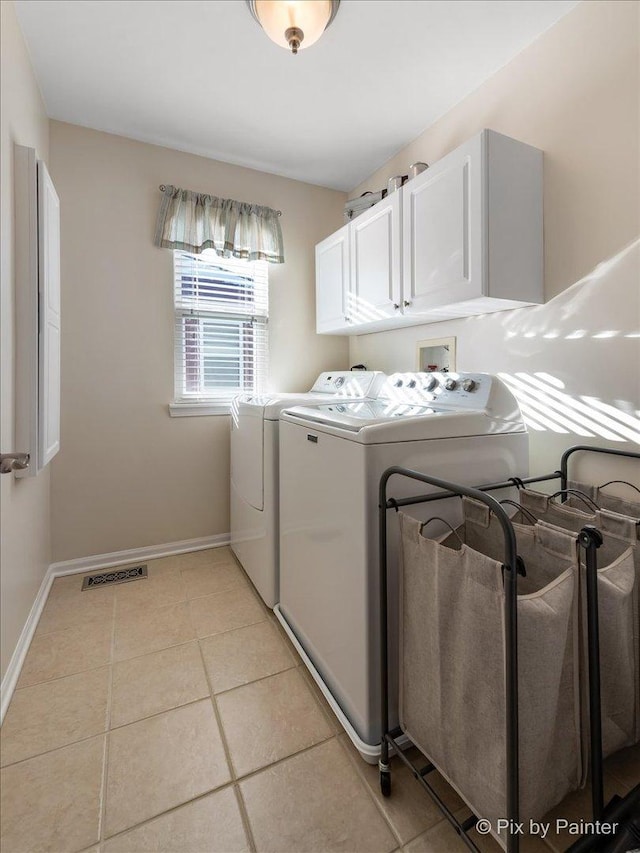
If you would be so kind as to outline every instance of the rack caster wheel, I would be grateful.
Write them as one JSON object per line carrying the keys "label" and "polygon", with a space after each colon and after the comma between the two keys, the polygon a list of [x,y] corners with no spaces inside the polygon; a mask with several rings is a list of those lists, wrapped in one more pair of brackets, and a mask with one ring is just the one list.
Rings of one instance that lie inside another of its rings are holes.
{"label": "rack caster wheel", "polygon": [[386,771],[380,771],[380,784],[381,792],[384,797],[389,797],[391,793],[391,774]]}

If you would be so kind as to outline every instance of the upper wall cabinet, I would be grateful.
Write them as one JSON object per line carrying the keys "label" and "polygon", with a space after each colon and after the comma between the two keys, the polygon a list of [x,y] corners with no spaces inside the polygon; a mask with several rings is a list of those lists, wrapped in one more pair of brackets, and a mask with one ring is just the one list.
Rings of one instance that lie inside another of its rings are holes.
{"label": "upper wall cabinet", "polygon": [[[357,334],[415,324],[426,323],[542,303],[543,299],[542,151],[486,129],[336,233],[348,231],[351,260],[348,279],[343,276],[340,301],[347,310],[341,314],[342,324],[317,324],[317,332]],[[335,294],[338,285],[329,286],[322,269],[316,266],[317,303]]]}
{"label": "upper wall cabinet", "polygon": [[16,248],[16,447],[31,454],[31,463],[21,476],[34,476],[55,456],[60,446],[60,209],[58,197],[44,162],[37,159],[34,149],[16,145],[14,149]]}

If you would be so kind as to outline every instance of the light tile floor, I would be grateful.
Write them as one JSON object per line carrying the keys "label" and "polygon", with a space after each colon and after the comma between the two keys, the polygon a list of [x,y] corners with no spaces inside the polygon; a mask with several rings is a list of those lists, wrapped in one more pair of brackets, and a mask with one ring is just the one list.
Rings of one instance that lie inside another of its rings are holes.
{"label": "light tile floor", "polygon": [[[265,608],[227,547],[148,562],[149,579],[81,592],[82,576],[74,575],[55,580],[3,725],[1,748],[2,853],[90,851],[94,853],[234,853],[240,851],[290,853],[344,851],[363,853],[448,853],[467,849],[405,768],[394,764],[392,797],[384,800],[379,791],[377,770],[360,759],[271,612]],[[640,779],[640,749],[636,748],[615,755],[607,764],[607,790],[624,793]],[[588,817],[588,795],[582,791],[567,798],[556,813]],[[563,851],[572,839],[554,837],[549,847],[536,839],[527,840],[522,853]],[[435,781],[448,807],[465,815],[463,803],[441,777]],[[475,841],[488,853],[500,850],[495,841],[475,835]]]}

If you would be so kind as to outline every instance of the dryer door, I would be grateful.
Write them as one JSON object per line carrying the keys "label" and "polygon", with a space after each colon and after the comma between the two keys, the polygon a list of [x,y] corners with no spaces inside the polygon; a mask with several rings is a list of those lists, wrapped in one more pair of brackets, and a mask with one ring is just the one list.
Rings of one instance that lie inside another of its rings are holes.
{"label": "dryer door", "polygon": [[240,497],[256,509],[262,511],[264,507],[264,452],[263,448],[264,406],[241,402],[238,406],[237,416],[232,418],[231,445],[231,479]]}

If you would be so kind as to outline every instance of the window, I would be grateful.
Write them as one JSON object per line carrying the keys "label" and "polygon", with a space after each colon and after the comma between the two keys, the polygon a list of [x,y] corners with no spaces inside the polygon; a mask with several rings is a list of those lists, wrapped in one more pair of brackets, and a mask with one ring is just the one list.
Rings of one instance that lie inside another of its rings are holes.
{"label": "window", "polygon": [[266,262],[222,258],[209,249],[198,255],[174,250],[175,358],[175,389],[176,403],[228,403],[234,395],[243,392],[261,393],[266,378],[268,343],[267,334],[268,312],[268,275]]}

